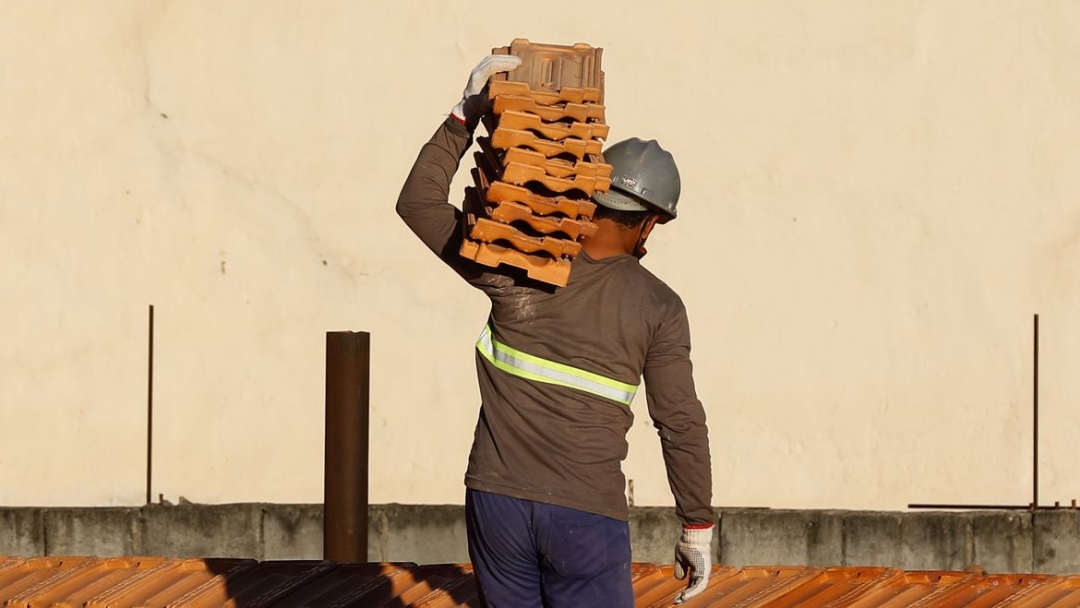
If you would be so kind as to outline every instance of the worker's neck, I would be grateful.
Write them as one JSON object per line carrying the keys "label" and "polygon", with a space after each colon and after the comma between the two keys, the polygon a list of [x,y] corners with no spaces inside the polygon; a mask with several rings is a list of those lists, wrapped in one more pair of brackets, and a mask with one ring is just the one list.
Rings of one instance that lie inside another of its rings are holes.
{"label": "worker's neck", "polygon": [[596,219],[597,230],[595,234],[582,240],[582,248],[589,257],[595,260],[599,260],[616,256],[633,254],[641,231],[641,226],[631,228],[623,226],[607,218]]}

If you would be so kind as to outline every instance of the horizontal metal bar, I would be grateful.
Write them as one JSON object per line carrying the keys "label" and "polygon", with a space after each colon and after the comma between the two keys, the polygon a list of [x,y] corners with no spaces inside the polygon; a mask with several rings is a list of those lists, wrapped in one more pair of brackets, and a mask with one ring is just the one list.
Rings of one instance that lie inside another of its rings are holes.
{"label": "horizontal metal bar", "polygon": [[917,503],[908,505],[908,509],[932,509],[955,510],[1044,510],[1067,509],[1076,509],[1076,506],[1048,505],[998,505],[956,504],[921,504]]}

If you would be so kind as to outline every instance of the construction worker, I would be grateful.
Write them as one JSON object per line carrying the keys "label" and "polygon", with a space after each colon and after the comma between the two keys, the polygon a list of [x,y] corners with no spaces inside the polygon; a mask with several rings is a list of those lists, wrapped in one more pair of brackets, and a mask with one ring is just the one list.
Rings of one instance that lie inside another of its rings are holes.
{"label": "construction worker", "polygon": [[604,160],[614,167],[611,190],[595,194],[597,232],[583,241],[565,288],[547,288],[514,269],[485,267],[460,256],[463,213],[449,202],[451,182],[481,116],[492,108],[485,91],[490,76],[519,66],[518,57],[491,55],[473,69],[462,98],[421,151],[400,193],[396,211],[419,238],[460,276],[489,296],[492,310],[477,346],[476,362],[482,402],[465,480],[469,551],[484,602],[491,607],[634,606],[627,504],[621,462],[627,455],[626,435],[634,418],[629,406],[643,376],[649,413],[659,433],[669,482],[684,529],[675,546],[676,576],[689,582],[676,601],[681,602],[701,592],[709,581],[714,515],[711,505],[711,465],[704,411],[693,386],[688,320],[680,297],[638,263],[654,225],[674,219],[681,182],[672,157],[654,141],[629,140],[609,147]]}

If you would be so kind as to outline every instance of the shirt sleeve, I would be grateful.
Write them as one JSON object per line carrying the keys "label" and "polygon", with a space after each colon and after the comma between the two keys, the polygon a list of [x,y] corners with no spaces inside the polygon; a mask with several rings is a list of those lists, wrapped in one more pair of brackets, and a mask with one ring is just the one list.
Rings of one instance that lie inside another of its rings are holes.
{"label": "shirt sleeve", "polygon": [[710,449],[704,409],[696,394],[690,357],[690,329],[685,309],[680,300],[668,311],[657,330],[648,352],[644,369],[644,378],[649,412],[660,438],[670,488],[675,498],[677,515],[685,525],[710,525],[716,522],[712,505],[712,479]]}
{"label": "shirt sleeve", "polygon": [[448,117],[421,150],[403,186],[396,204],[396,212],[425,245],[461,276],[476,287],[483,288],[491,284],[498,284],[506,280],[485,267],[462,257],[459,253],[464,236],[463,212],[449,202],[450,187],[462,157],[471,144],[471,136],[464,126]]}

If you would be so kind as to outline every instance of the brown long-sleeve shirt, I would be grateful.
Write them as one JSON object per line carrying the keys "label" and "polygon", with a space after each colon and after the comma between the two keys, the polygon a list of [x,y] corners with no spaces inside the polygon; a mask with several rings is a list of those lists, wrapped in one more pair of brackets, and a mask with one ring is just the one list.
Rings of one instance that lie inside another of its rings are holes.
{"label": "brown long-sleeve shirt", "polygon": [[[467,281],[487,294],[491,301],[490,323],[495,340],[525,353],[636,386],[644,375],[649,413],[659,433],[670,486],[676,500],[677,514],[687,524],[712,524],[710,454],[704,410],[695,393],[690,357],[690,333],[685,308],[676,293],[627,254],[595,261],[582,251],[574,260],[568,286],[552,291],[516,279],[517,271],[486,267],[458,256],[462,237],[462,212],[448,202],[451,181],[472,138],[462,126],[448,119],[423,147],[399,196],[397,212],[423,242]],[[498,369],[478,352],[476,362],[482,403],[465,480],[468,488],[573,508],[623,520],[628,518],[621,463],[627,455],[626,435],[634,418],[628,405],[573,388],[532,381]]]}

